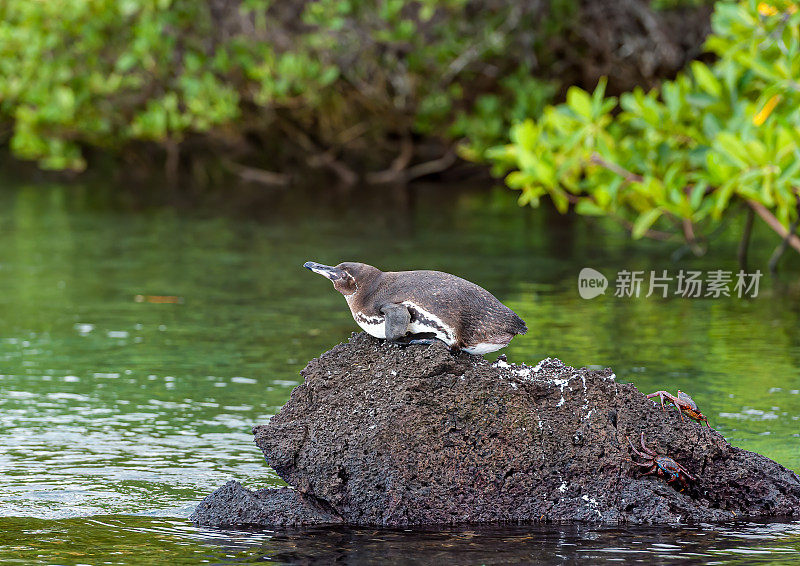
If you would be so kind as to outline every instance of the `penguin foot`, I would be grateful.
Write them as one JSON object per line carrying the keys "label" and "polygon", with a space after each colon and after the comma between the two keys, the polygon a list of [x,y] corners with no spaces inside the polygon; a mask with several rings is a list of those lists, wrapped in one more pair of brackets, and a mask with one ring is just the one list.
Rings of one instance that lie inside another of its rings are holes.
{"label": "penguin foot", "polygon": [[388,343],[396,345],[402,348],[405,348],[411,345],[430,345],[438,341],[438,339],[417,339],[386,340]]}
{"label": "penguin foot", "polygon": [[441,341],[436,338],[422,338],[416,339],[407,340],[407,344],[412,345],[412,344],[425,345],[429,345],[433,344],[437,341]]}
{"label": "penguin foot", "polygon": [[448,350],[451,354],[456,355],[461,351],[457,346],[449,346],[442,340],[438,338],[413,338],[408,341],[408,344],[433,345],[439,343],[444,345]]}
{"label": "penguin foot", "polygon": [[395,340],[386,340],[390,343],[398,345],[402,348],[406,348],[410,345],[432,345],[438,343],[445,345],[451,353],[456,353],[460,350],[456,347],[448,346],[444,341],[432,335],[420,334],[410,334]]}

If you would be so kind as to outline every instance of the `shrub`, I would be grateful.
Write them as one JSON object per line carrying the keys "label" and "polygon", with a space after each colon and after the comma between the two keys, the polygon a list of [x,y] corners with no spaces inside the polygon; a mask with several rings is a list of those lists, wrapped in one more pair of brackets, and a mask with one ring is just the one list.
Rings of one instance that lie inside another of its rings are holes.
{"label": "shrub", "polygon": [[[756,213],[784,238],[797,227],[800,178],[800,13],[796,2],[776,0],[770,3],[750,1],[717,3],[712,19],[713,34],[707,39],[706,48],[716,58],[710,65],[695,60],[685,72],[649,92],[638,88],[617,98],[605,96],[605,82],[601,80],[592,94],[571,86],[564,103],[546,108],[540,118],[525,120],[511,128],[509,144],[491,149],[489,155],[498,173],[505,173],[508,186],[521,191],[519,204],[536,206],[545,195],[564,213],[571,205],[578,214],[611,217],[629,227],[634,238],[646,236],[666,239],[676,234],[694,244],[707,236],[714,227],[740,203]],[[800,251],[800,238],[789,237],[786,242]]]}
{"label": "shrub", "polygon": [[[525,29],[531,41],[541,10],[523,7],[514,2],[497,2],[479,18],[468,17],[476,6],[466,0],[414,1],[324,0],[282,3],[259,0],[220,3],[191,0],[6,0],[0,4],[0,113],[13,131],[10,143],[13,154],[52,169],[84,169],[83,145],[118,149],[131,140],[153,141],[170,147],[191,134],[246,130],[255,124],[265,132],[280,122],[280,132],[310,153],[334,149],[342,135],[367,138],[366,148],[399,132],[445,135],[452,126],[456,135],[486,126],[465,116],[473,104],[494,110],[493,119],[504,119],[504,105],[496,103],[524,86],[525,93],[515,92],[513,108],[536,112],[548,89],[536,94],[542,83],[530,77],[530,58],[504,55],[517,50]],[[502,82],[487,75],[479,77],[488,65],[498,77],[512,76]],[[482,80],[481,92],[471,93],[464,84]],[[476,140],[487,136],[479,130]]]}
{"label": "shrub", "polygon": [[203,42],[191,40],[209,32],[210,23],[199,3],[158,0],[61,0],[42,2],[7,0],[0,5],[0,112],[13,120],[12,151],[19,157],[36,160],[47,169],[81,169],[85,166],[80,143],[108,147],[129,139],[160,140],[174,139],[189,129],[202,132],[238,117],[239,96],[235,88],[219,79],[224,57],[208,57]]}
{"label": "shrub", "polygon": [[[512,0],[326,0],[283,2],[264,0],[3,0],[0,9],[0,132],[8,133],[13,154],[52,169],[84,169],[87,146],[119,152],[146,145],[165,148],[173,157],[197,139],[216,142],[223,152],[274,161],[266,166],[324,164],[347,176],[347,165],[361,172],[392,165],[394,171],[416,161],[440,157],[456,139],[470,138],[470,156],[482,157],[484,149],[501,141],[512,122],[538,114],[561,82],[587,83],[585,60],[597,61],[603,68],[627,68],[622,84],[654,79],[654,73],[668,72],[686,56],[684,27],[666,34],[673,21],[685,21],[693,39],[704,27],[704,17],[658,19],[645,0],[631,2],[562,0],[551,2],[520,2]],[[698,0],[661,0],[666,7],[696,4]],[[629,53],[621,64],[608,54]],[[644,50],[648,64],[635,58]],[[603,28],[602,39],[593,28]]]}

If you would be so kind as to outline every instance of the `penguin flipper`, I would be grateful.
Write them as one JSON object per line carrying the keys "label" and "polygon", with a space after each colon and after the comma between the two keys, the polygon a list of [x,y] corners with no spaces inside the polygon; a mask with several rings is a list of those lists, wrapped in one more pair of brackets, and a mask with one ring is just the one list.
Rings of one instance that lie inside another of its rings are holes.
{"label": "penguin flipper", "polygon": [[380,312],[385,316],[385,335],[387,340],[395,342],[404,337],[408,329],[411,317],[409,310],[404,305],[393,303],[384,305],[380,308]]}

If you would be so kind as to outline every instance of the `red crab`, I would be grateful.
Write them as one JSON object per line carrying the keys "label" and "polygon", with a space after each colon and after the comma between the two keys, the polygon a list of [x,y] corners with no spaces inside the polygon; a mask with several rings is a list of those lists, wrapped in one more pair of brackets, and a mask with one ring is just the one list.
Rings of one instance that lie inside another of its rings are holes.
{"label": "red crab", "polygon": [[701,413],[693,399],[687,394],[679,390],[677,397],[666,391],[661,390],[647,395],[647,398],[659,397],[661,405],[664,410],[664,398],[669,399],[679,411],[682,421],[684,412],[690,418],[700,423],[704,422],[710,428],[707,418]]}
{"label": "red crab", "polygon": [[645,459],[645,462],[641,462],[631,459],[632,462],[639,466],[649,468],[643,475],[655,474],[659,476],[668,478],[666,482],[671,483],[677,480],[682,484],[684,488],[688,487],[688,480],[696,481],[696,478],[689,473],[685,468],[668,456],[660,455],[646,446],[643,432],[642,431],[640,439],[643,452],[641,452],[628,440],[630,446],[634,453],[641,458]]}

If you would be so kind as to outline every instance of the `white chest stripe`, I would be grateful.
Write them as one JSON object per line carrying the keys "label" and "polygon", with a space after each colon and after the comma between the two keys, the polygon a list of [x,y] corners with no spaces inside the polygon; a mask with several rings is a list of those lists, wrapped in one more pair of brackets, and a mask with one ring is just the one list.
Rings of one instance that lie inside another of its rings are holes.
{"label": "white chest stripe", "polygon": [[[374,316],[367,316],[353,311],[351,306],[351,313],[356,323],[366,332],[372,336],[378,338],[385,339],[385,329],[384,318],[382,315]],[[344,295],[349,307],[355,294]]]}
{"label": "white chest stripe", "polygon": [[354,319],[359,326],[370,335],[381,339],[385,338],[385,318],[382,316],[367,316],[360,313],[352,313]]}
{"label": "white chest stripe", "polygon": [[[403,301],[402,304],[409,308],[413,318],[406,331],[413,334],[424,333],[432,333],[447,344],[452,346],[455,342],[455,332],[453,328],[442,321],[438,316],[410,301]],[[356,323],[367,333],[377,338],[385,338],[385,317],[381,315],[371,316],[353,312],[353,317]],[[346,296],[349,304],[351,298]]]}

